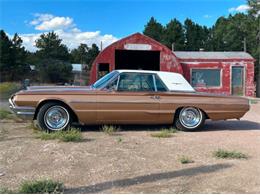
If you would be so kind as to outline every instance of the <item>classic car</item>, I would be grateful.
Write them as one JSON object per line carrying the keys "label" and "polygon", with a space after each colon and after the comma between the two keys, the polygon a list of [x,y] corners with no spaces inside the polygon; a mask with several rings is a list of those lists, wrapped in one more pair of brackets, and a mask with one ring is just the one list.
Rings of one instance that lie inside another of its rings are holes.
{"label": "classic car", "polygon": [[216,95],[196,92],[181,74],[159,71],[129,70],[114,70],[97,81],[92,85],[87,87],[69,86],[50,86],[28,87],[28,89],[20,91],[13,95],[9,98],[10,107],[18,116],[33,120],[37,120],[38,125],[42,130],[55,131],[64,130],[68,128],[72,122],[84,125],[91,124],[174,124],[178,129],[189,131],[198,129],[202,127],[206,119],[216,120],[239,119],[249,110],[249,102],[246,98],[221,95]]}

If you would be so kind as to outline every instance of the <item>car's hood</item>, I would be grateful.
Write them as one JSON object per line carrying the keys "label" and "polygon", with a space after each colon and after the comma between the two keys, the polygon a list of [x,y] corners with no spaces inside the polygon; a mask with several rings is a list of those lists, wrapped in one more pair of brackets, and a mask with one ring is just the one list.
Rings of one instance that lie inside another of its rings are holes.
{"label": "car's hood", "polygon": [[28,91],[43,90],[88,90],[92,89],[91,86],[31,86],[27,88]]}
{"label": "car's hood", "polygon": [[26,90],[19,91],[18,94],[41,94],[52,93],[50,94],[57,93],[84,93],[94,91],[94,89],[90,86],[30,86],[29,88],[28,86]]}

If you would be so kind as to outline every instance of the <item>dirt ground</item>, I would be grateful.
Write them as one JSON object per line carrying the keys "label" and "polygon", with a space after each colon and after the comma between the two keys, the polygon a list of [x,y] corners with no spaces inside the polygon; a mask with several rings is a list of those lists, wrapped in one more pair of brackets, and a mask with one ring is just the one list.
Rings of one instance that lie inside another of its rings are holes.
{"label": "dirt ground", "polygon": [[[33,130],[29,128],[30,123],[7,121],[1,121],[0,132],[0,186],[15,189],[25,180],[44,179],[51,179],[63,182],[66,188],[65,193],[260,193],[260,103],[251,105],[251,110],[239,121],[235,120],[214,122],[208,121],[203,129],[197,132],[179,132],[170,138],[161,138],[151,137],[151,133],[160,130],[163,126],[122,126],[118,135],[111,136],[99,131],[100,126],[82,127],[84,140],[78,143],[65,143],[54,140],[46,141],[36,139]],[[245,160],[235,160],[217,159],[212,156],[212,152],[218,149],[236,150],[246,154],[250,157]],[[190,164],[180,164],[179,158],[184,155],[189,157],[195,162]],[[120,136],[122,142],[118,141]]]}

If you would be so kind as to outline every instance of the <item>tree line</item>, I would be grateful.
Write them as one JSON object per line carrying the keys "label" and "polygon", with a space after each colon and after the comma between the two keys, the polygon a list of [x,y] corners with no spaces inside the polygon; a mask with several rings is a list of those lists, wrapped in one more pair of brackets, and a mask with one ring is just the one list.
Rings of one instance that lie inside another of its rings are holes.
{"label": "tree line", "polygon": [[246,41],[247,51],[252,54],[256,52],[257,45],[256,36],[258,28],[257,20],[255,20],[253,16],[247,14],[239,13],[234,15],[230,15],[226,18],[224,17],[220,17],[213,26],[209,28],[205,26],[202,26],[194,22],[190,19],[186,19],[183,24],[175,18],[175,19],[170,20],[170,22],[164,26],[160,23],[153,17],[149,21],[145,26],[143,33],[148,36],[162,43],[171,49],[174,43],[174,50],[185,51],[198,51],[201,49],[209,51],[244,51],[244,41]]}
{"label": "tree line", "polygon": [[[62,83],[70,81],[72,77],[72,63],[86,64],[87,69],[89,69],[93,61],[98,54],[99,53],[99,49],[96,44],[92,44],[90,48],[87,44],[81,44],[75,49],[69,50],[67,46],[62,43],[62,41],[55,32],[51,32],[43,34],[35,41],[35,45],[38,51],[32,52],[26,50],[22,44],[23,42],[16,32],[11,40],[4,31],[5,30],[1,30],[0,33],[0,70],[1,74],[0,77],[0,81],[20,81],[26,78],[30,78],[36,81],[41,82]],[[30,65],[34,65],[36,70],[32,72]]]}

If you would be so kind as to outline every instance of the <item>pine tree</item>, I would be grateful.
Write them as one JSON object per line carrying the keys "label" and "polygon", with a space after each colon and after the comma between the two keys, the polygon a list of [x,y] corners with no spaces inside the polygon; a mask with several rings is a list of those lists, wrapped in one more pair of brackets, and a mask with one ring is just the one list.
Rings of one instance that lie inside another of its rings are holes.
{"label": "pine tree", "polygon": [[158,22],[156,21],[154,17],[151,17],[151,18],[147,24],[145,26],[145,30],[144,28],[143,34],[148,36],[154,39],[159,42],[163,42],[163,37],[164,29],[162,25]]}
{"label": "pine tree", "polygon": [[68,63],[69,61],[69,54],[68,49],[66,45],[62,44],[62,40],[58,37],[58,35],[53,32],[50,32],[46,34],[42,34],[39,39],[36,40],[36,46],[39,50],[36,53],[37,58],[39,59],[38,66],[39,69],[42,82],[53,82],[51,83],[65,82],[70,80],[72,75],[72,67],[70,63]]}
{"label": "pine tree", "polygon": [[166,46],[171,49],[172,45],[173,43],[174,45],[174,50],[184,50],[184,38],[185,40],[184,34],[184,30],[182,25],[177,19],[173,19],[166,25],[165,32],[164,36],[163,41]]}

